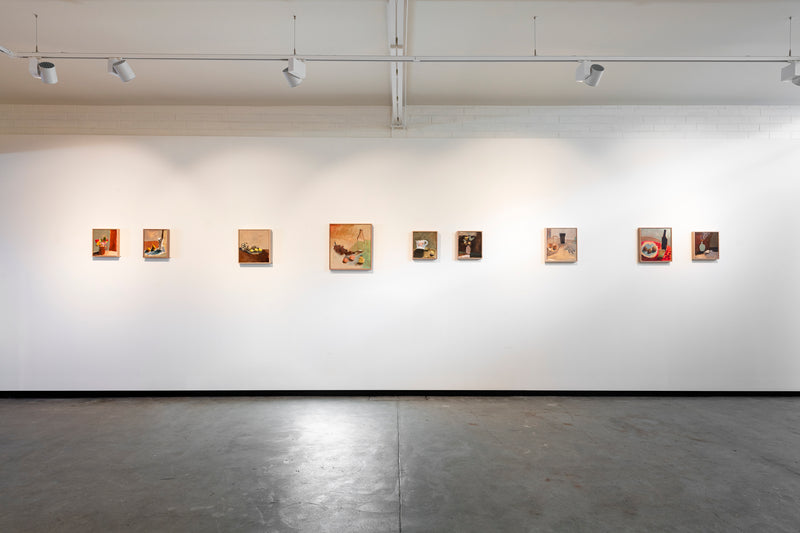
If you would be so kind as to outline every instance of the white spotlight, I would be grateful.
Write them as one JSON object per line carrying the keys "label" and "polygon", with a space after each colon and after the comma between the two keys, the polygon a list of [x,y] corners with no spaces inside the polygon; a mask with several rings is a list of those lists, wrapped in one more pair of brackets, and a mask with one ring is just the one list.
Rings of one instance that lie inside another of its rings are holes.
{"label": "white spotlight", "polygon": [[794,84],[800,86],[800,63],[796,62],[790,62],[787,66],[783,67],[781,71],[781,81],[790,81]]}
{"label": "white spotlight", "polygon": [[40,61],[40,58],[31,57],[29,60],[29,72],[34,78],[41,79],[44,84],[56,84],[58,81],[56,70],[54,63],[47,61]]}
{"label": "white spotlight", "polygon": [[604,72],[604,66],[597,64],[592,64],[588,61],[581,61],[576,71],[576,81],[592,87],[596,86],[599,82]]}
{"label": "white spotlight", "polygon": [[136,76],[132,68],[125,59],[117,58],[108,58],[108,72],[113,75],[119,77],[124,82],[132,81]]}
{"label": "white spotlight", "polygon": [[304,60],[298,58],[294,56],[289,58],[287,67],[282,70],[283,73],[287,81],[292,88],[296,87],[306,78],[306,66]]}

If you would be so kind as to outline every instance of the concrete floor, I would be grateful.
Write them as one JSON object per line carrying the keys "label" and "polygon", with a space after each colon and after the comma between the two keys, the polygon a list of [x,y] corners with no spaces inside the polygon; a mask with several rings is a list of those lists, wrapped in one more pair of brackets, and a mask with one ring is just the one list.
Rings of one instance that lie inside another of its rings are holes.
{"label": "concrete floor", "polygon": [[314,532],[568,532],[639,531],[800,532],[800,398],[739,398],[437,397],[431,398],[209,398],[46,400],[0,400],[0,532],[106,532],[304,531]]}

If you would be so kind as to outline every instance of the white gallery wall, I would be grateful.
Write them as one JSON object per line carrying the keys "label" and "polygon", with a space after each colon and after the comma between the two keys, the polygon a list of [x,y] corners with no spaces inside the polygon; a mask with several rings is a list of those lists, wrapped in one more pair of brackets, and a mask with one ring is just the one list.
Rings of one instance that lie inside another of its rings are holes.
{"label": "white gallery wall", "polygon": [[[412,139],[68,136],[0,135],[0,390],[467,390],[799,390],[798,336],[800,312],[800,247],[795,236],[800,224],[797,141],[768,139]],[[374,269],[370,272],[331,272],[328,268],[328,224],[335,221],[374,224]],[[237,264],[237,229],[272,228],[275,264],[266,267]],[[637,227],[672,226],[674,257],[672,264],[638,264]],[[544,264],[544,228],[577,226],[579,261],[574,264]],[[171,259],[144,261],[141,252],[142,228],[171,228]],[[91,228],[121,228],[121,259],[92,259]],[[720,231],[720,261],[708,263],[691,262],[691,231]],[[454,235],[457,230],[483,230],[484,258],[479,261],[456,261]],[[412,261],[411,231],[439,230],[440,258],[432,262]]]}

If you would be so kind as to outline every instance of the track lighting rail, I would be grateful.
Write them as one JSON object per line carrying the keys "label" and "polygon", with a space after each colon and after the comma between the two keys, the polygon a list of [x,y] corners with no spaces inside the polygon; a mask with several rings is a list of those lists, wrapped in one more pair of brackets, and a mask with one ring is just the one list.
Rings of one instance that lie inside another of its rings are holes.
{"label": "track lighting rail", "polygon": [[[800,56],[593,56],[451,56],[432,56],[416,55],[412,56],[380,55],[298,55],[295,56],[309,62],[376,62],[399,63],[572,63],[588,61],[606,63],[783,63],[800,61]],[[31,52],[16,53],[0,45],[0,52],[14,58],[26,59],[31,58],[57,60],[106,60],[111,57],[123,57],[129,60],[200,61],[287,61],[294,55],[286,54],[200,54],[124,53],[118,52],[102,54],[94,53],[60,52],[43,53]]]}

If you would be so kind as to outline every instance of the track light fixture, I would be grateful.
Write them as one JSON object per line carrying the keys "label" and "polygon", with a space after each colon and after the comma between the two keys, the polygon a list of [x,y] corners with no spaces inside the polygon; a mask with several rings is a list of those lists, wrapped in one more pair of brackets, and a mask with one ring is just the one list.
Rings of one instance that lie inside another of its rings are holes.
{"label": "track light fixture", "polygon": [[306,73],[306,68],[305,61],[294,56],[293,56],[288,59],[287,67],[282,70],[282,72],[290,86],[293,88],[298,86],[305,79]]}
{"label": "track light fixture", "polygon": [[781,69],[781,81],[790,81],[794,84],[800,86],[800,62],[791,62]]}
{"label": "track light fixture", "polygon": [[604,72],[604,67],[599,64],[593,64],[589,61],[581,61],[576,71],[576,82],[583,83],[588,86],[595,87],[599,82]]}
{"label": "track light fixture", "polygon": [[[795,85],[800,86],[800,64],[796,61],[790,61],[789,64],[782,68],[781,73],[781,81],[790,81]],[[788,50],[788,57],[792,57],[792,19],[791,15],[788,19],[788,41],[789,45]]]}
{"label": "track light fixture", "polygon": [[29,73],[35,78],[39,79],[46,84],[56,84],[58,81],[55,65],[49,61],[40,61],[40,58],[31,57],[29,60]]}
{"label": "track light fixture", "polygon": [[306,78],[306,66],[304,60],[296,57],[296,15],[293,15],[292,43],[293,55],[289,57],[287,67],[282,70],[283,74],[291,88],[297,87]]}
{"label": "track light fixture", "polygon": [[136,76],[132,68],[125,59],[117,58],[108,58],[108,72],[113,75],[119,78],[124,82],[128,82],[135,78]]}
{"label": "track light fixture", "polygon": [[[58,80],[54,63],[45,60],[39,57],[29,57],[29,72],[34,78],[39,79],[46,84],[56,84]],[[35,23],[35,50],[37,54],[39,53],[38,42],[38,14],[34,13]],[[10,57],[15,57],[15,54],[9,53]],[[4,54],[8,50],[3,48]]]}

